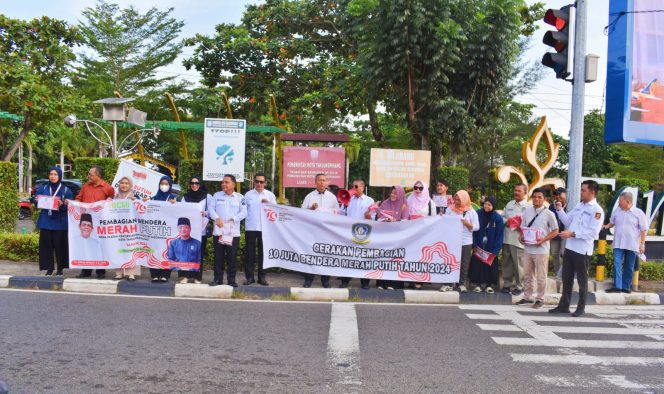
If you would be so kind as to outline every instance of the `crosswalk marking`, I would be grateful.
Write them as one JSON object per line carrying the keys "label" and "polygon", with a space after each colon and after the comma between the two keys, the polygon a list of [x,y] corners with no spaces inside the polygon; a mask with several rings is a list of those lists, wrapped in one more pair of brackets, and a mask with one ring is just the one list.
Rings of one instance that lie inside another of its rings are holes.
{"label": "crosswalk marking", "polygon": [[337,376],[337,384],[342,385],[344,392],[355,392],[361,385],[360,353],[359,342],[359,335],[355,305],[351,303],[332,303],[328,343],[328,362],[330,369],[334,371]]}
{"label": "crosswalk marking", "polygon": [[627,341],[608,341],[586,340],[575,340],[567,339],[560,343],[549,343],[541,341],[537,339],[531,338],[499,337],[491,337],[498,345],[523,346],[534,346],[551,347],[574,348],[587,348],[610,349],[660,349],[664,350],[664,342]]}
{"label": "crosswalk marking", "polygon": [[[664,329],[660,328],[621,328],[597,327],[561,326],[546,326],[540,325],[541,329],[556,333],[568,333],[591,334],[603,334],[626,335],[655,335],[664,334]],[[507,324],[477,324],[482,330],[491,331],[510,331],[514,332],[518,331],[522,331],[519,327]]]}
{"label": "crosswalk marking", "polygon": [[656,357],[615,357],[584,355],[561,355],[539,354],[518,354],[512,353],[510,355],[513,361],[519,362],[532,363],[559,364],[599,365],[619,365],[624,366],[628,365],[639,366],[664,365],[664,358]]}
{"label": "crosswalk marking", "polygon": [[[628,324],[664,324],[664,319],[623,319],[579,317],[573,320],[574,323],[605,323]],[[529,316],[530,320],[541,322],[560,322],[569,323],[571,318],[565,316],[541,315]],[[469,313],[465,315],[472,320],[507,320],[509,318],[494,314],[473,314]]]}

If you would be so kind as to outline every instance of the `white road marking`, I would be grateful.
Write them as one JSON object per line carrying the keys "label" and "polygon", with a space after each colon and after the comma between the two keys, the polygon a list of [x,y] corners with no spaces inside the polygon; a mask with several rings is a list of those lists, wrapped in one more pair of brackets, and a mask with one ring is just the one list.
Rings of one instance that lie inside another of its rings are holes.
{"label": "white road marking", "polygon": [[647,366],[660,365],[664,365],[664,358],[656,357],[616,357],[584,355],[562,355],[540,354],[527,354],[511,353],[512,360],[516,362],[531,363],[562,364],[595,365]]}
{"label": "white road marking", "polygon": [[[620,328],[598,327],[587,326],[583,327],[575,326],[545,326],[541,325],[542,330],[547,330],[554,333],[568,333],[591,334],[602,334],[625,335],[655,335],[664,334],[664,329],[660,328]],[[491,331],[510,331],[514,332],[518,331],[522,331],[519,327],[507,324],[477,324],[482,330]]]}
{"label": "white road marking", "polygon": [[328,345],[328,361],[330,368],[337,374],[337,384],[355,386],[360,387],[361,379],[359,337],[357,320],[357,316],[354,303],[332,303]]}
{"label": "white road marking", "polygon": [[619,349],[664,349],[664,343],[660,342],[630,341],[609,341],[587,340],[574,340],[566,339],[559,343],[549,343],[533,338],[498,337],[491,337],[498,345],[521,346],[533,346],[554,347],[577,348]]}
{"label": "white road marking", "polygon": [[516,326],[507,324],[477,324],[478,327],[483,330],[490,331],[498,331],[519,332],[524,331],[520,328]]}
{"label": "white road marking", "polygon": [[[573,320],[574,323],[604,323],[627,324],[664,324],[664,319],[626,319],[579,317]],[[533,316],[529,316],[529,320],[540,322],[561,322],[568,323],[570,322],[570,318],[566,316],[538,315]],[[473,314],[469,313],[465,315],[472,320],[509,320],[509,318],[495,314]]]}

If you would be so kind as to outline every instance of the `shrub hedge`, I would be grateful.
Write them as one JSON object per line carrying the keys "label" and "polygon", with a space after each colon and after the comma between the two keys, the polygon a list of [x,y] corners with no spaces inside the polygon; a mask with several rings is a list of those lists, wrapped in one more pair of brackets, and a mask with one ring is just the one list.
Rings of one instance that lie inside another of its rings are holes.
{"label": "shrub hedge", "polygon": [[38,244],[39,234],[37,233],[20,234],[14,233],[0,233],[0,259],[4,260],[19,261],[38,261]]}
{"label": "shrub hedge", "polygon": [[18,216],[18,203],[19,199],[18,190],[18,183],[17,164],[10,162],[0,162],[0,232],[13,232],[15,227]]}
{"label": "shrub hedge", "polygon": [[81,179],[83,182],[87,181],[87,173],[92,166],[98,166],[102,168],[103,172],[103,180],[110,184],[112,183],[118,168],[120,160],[112,158],[79,157],[79,158],[74,159],[74,177]]}
{"label": "shrub hedge", "polygon": [[[449,184],[449,194],[453,194],[460,190],[467,190],[469,186],[469,171],[466,167],[444,166],[439,168],[437,173],[438,179],[445,179]],[[433,180],[429,190],[433,193],[435,192],[435,184],[432,184],[437,180]]]}
{"label": "shrub hedge", "polygon": [[497,206],[495,208],[500,210],[504,209],[507,203],[513,199],[514,186],[521,182],[517,176],[512,176],[507,183],[502,183],[496,179],[496,170],[492,168],[489,172],[489,189],[487,195],[495,197]]}
{"label": "shrub hedge", "polygon": [[[192,176],[202,177],[203,171],[203,161],[200,159],[192,159],[188,160],[182,160],[178,169],[178,181],[184,193],[188,188],[188,183]],[[209,194],[213,194],[217,191],[219,191],[219,182],[205,181],[204,184]]]}

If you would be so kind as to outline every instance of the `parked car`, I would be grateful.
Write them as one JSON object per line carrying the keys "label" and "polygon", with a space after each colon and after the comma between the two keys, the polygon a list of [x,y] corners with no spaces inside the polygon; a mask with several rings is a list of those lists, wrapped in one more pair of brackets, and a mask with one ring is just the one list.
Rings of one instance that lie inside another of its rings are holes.
{"label": "parked car", "polygon": [[[62,185],[68,187],[72,193],[74,197],[78,194],[82,187],[82,181],[78,179],[62,179]],[[30,201],[34,203],[34,197],[37,189],[50,181],[47,179],[39,179],[35,181],[33,186],[30,191]]]}

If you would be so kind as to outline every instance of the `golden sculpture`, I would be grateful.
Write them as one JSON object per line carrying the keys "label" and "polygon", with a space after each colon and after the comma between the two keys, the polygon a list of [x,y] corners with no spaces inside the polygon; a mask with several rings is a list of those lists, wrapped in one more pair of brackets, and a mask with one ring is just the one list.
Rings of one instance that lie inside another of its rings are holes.
{"label": "golden sculpture", "polygon": [[[522,151],[523,160],[533,169],[533,177],[532,182],[528,182],[524,173],[520,168],[512,166],[501,166],[496,169],[496,179],[503,183],[508,183],[512,174],[519,177],[521,182],[528,185],[528,195],[529,197],[534,189],[544,186],[553,186],[553,188],[564,187],[566,182],[559,178],[545,178],[546,175],[554,165],[558,157],[560,145],[554,142],[553,137],[546,123],[546,117],[542,117],[538,126],[535,132],[529,141],[524,141]],[[543,164],[540,164],[537,158],[537,148],[543,136],[545,140],[547,151],[547,158]]]}

